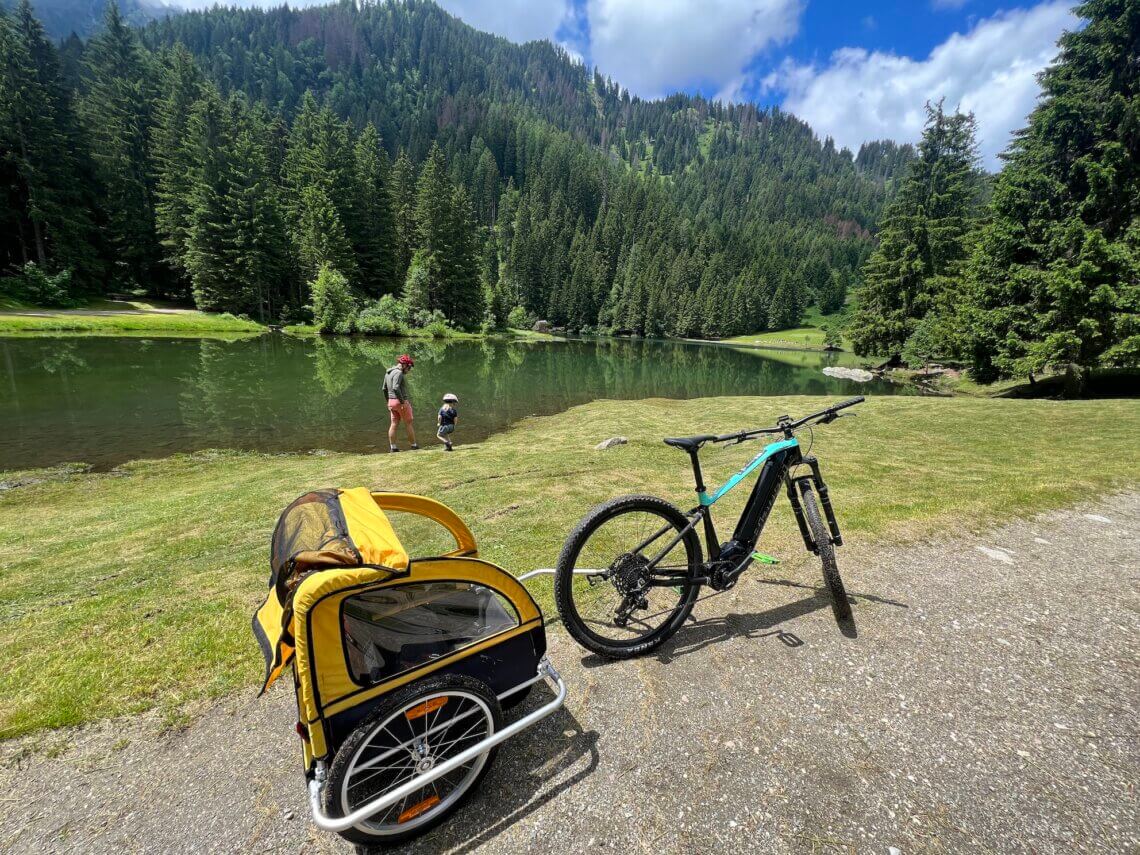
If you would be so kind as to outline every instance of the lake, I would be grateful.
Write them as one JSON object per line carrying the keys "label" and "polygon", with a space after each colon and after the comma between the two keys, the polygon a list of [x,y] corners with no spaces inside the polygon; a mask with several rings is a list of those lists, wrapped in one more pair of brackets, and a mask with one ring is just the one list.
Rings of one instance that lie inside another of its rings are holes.
{"label": "lake", "polygon": [[[401,352],[411,353],[417,362],[410,380],[421,446],[434,445],[435,412],[445,391],[460,398],[459,444],[481,440],[525,416],[553,414],[595,399],[685,398],[731,395],[817,395],[890,394],[904,390],[881,381],[863,384],[826,377],[820,370],[835,360],[831,355],[803,352],[779,352],[672,342],[611,339],[552,341],[419,341],[339,339],[312,340],[270,334],[239,340],[108,337],[0,337],[0,470],[26,469],[81,461],[103,471],[126,461],[210,448],[228,448],[281,452],[321,449],[364,452],[386,450],[387,411],[379,390],[383,374]],[[676,425],[678,434],[745,427],[710,423]],[[761,412],[758,423],[779,414]]]}

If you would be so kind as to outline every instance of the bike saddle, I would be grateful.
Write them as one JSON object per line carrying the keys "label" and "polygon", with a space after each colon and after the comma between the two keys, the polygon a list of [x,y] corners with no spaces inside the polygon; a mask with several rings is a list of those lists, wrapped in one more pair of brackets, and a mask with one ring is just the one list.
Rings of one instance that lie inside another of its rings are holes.
{"label": "bike saddle", "polygon": [[706,442],[716,439],[716,435],[700,435],[689,437],[667,438],[663,440],[665,444],[688,451],[692,451],[698,449]]}

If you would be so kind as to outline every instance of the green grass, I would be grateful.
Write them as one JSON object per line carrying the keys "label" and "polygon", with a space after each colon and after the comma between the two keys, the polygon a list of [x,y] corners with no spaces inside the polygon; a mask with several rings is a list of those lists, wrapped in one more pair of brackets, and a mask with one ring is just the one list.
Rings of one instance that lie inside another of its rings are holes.
{"label": "green grass", "polygon": [[[818,408],[825,399],[796,397],[596,402],[554,417],[530,419],[480,445],[399,455],[206,453],[131,464],[111,474],[83,474],[73,469],[2,475],[0,501],[0,737],[156,708],[176,717],[193,702],[255,685],[263,667],[249,628],[249,615],[265,592],[267,543],[277,515],[290,500],[313,486],[340,485],[420,492],[447,501],[469,522],[488,558],[515,572],[554,564],[564,536],[594,502],[633,490],[657,493],[685,506],[692,501],[691,477],[684,455],[661,444],[660,436],[746,427]],[[860,407],[860,417],[816,430],[816,444],[848,542],[862,545],[951,534],[1077,500],[1140,481],[1140,404],[1133,401],[1059,402],[879,397]],[[789,512],[781,502],[761,548],[790,557],[803,552]],[[710,448],[702,457],[710,484],[718,484],[755,452],[749,448]],[[437,542],[396,521],[412,553],[437,550]],[[723,527],[738,512],[748,490],[737,490],[716,507]],[[603,453],[591,450],[598,440],[624,434],[631,443]],[[1074,441],[1086,441],[1107,465],[1089,465],[1089,455],[1074,453]],[[545,608],[551,609],[548,580],[534,585]]]}
{"label": "green grass", "polygon": [[857,356],[848,350],[823,354],[820,350],[773,345],[728,345],[744,352],[750,352],[765,359],[799,367],[806,367],[817,371],[826,366],[833,366],[857,368],[870,365],[875,360]]}
{"label": "green grass", "polygon": [[[839,315],[824,316],[817,306],[810,306],[805,312],[800,326],[783,330],[762,332],[731,337],[721,340],[726,343],[770,347],[775,348],[780,347],[801,349],[822,350],[824,346],[824,338],[823,325],[832,320],[839,319]],[[847,352],[853,348],[850,339],[843,335],[841,345]]]}
{"label": "green grass", "polygon": [[[490,339],[547,341],[563,339],[552,334],[535,332],[530,330],[507,329],[505,330],[495,330],[487,334],[454,330],[445,339],[449,341],[466,341]],[[296,324],[283,327],[283,332],[300,337],[316,337],[320,335],[317,327],[311,324]],[[422,330],[416,329],[409,329],[405,335],[392,337],[401,338],[433,338],[430,334]]]}
{"label": "green grass", "polygon": [[88,311],[112,311],[114,314],[88,314],[77,311],[25,309],[25,311],[43,311],[49,314],[26,315],[8,314],[0,316],[0,335],[36,334],[40,333],[97,335],[144,334],[189,335],[223,333],[237,333],[244,334],[264,332],[266,328],[254,322],[239,319],[230,315],[208,313],[188,310],[171,313],[124,311],[122,304],[111,304],[114,308],[90,307]]}

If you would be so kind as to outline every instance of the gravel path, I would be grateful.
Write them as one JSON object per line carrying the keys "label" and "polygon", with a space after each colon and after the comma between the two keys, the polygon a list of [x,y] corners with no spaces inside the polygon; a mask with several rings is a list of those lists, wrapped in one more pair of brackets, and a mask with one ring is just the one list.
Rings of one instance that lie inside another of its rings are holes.
{"label": "gravel path", "polygon": [[[1136,852],[1140,845],[1136,784],[1140,767],[1140,493],[1129,493],[973,536],[877,552],[844,548],[839,559],[856,597],[857,637],[841,635],[815,587],[818,571],[800,558],[746,577],[736,590],[698,604],[695,619],[659,655],[631,662],[605,663],[584,655],[557,626],[551,629],[551,654],[572,689],[566,709],[506,745],[481,791],[448,825],[415,843],[415,852],[575,852],[590,848],[629,852],[939,852],[943,851]],[[6,851],[99,852],[346,852],[348,846],[308,824],[289,692],[285,687],[259,702],[248,692],[210,707],[185,730],[164,731],[155,715],[0,744],[0,847]]]}

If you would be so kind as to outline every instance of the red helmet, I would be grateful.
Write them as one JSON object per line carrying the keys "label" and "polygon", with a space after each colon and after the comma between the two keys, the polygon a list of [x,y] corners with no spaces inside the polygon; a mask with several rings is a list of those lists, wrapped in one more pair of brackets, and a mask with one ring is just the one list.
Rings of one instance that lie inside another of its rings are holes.
{"label": "red helmet", "polygon": [[401,365],[405,365],[411,367],[415,364],[413,359],[407,354],[403,354],[398,358],[397,362]]}

